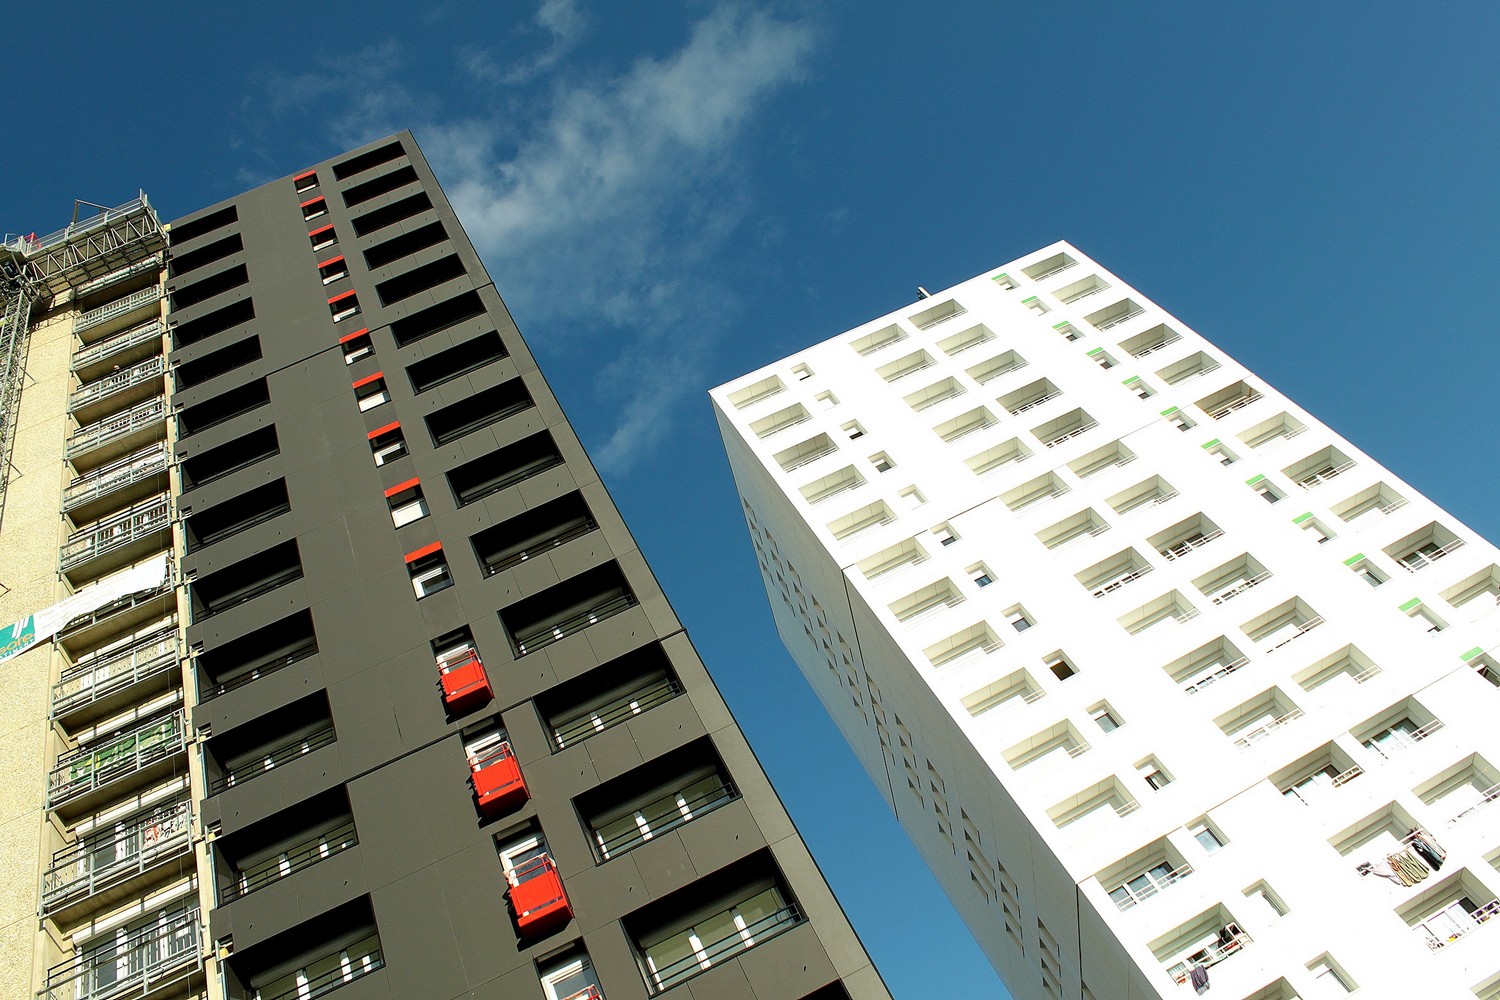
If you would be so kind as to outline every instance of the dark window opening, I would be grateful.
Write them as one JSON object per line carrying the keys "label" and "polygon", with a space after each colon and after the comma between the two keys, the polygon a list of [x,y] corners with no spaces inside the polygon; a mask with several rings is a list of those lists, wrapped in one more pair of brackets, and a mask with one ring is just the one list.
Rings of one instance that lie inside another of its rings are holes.
{"label": "dark window opening", "polygon": [[448,237],[445,229],[441,222],[433,222],[395,237],[372,247],[363,253],[367,267],[372,270],[446,241]]}
{"label": "dark window opening", "polygon": [[404,347],[422,338],[441,332],[473,318],[483,315],[485,310],[479,294],[474,291],[469,291],[392,322],[391,332],[398,347]]}
{"label": "dark window opening", "polygon": [[303,610],[246,634],[197,656],[194,661],[199,680],[201,700],[206,701],[251,683],[266,675],[312,656],[319,651],[310,611]]}
{"label": "dark window opening", "polygon": [[338,180],[344,180],[357,174],[402,157],[406,152],[398,140],[357,155],[332,166],[334,177]]}
{"label": "dark window opening", "polygon": [[181,411],[178,417],[180,432],[183,437],[189,436],[232,419],[269,403],[270,399],[266,380],[262,378],[227,391]]}
{"label": "dark window opening", "polygon": [[250,490],[222,503],[193,514],[184,520],[187,551],[193,552],[289,512],[290,506],[285,480],[279,479]]}
{"label": "dark window opening", "polygon": [[563,463],[563,458],[550,434],[544,431],[451,470],[446,475],[459,507],[476,502]]}
{"label": "dark window opening", "polygon": [[214,858],[221,902],[228,903],[355,846],[358,842],[346,788],[339,787],[284,809],[246,828],[215,840]]}
{"label": "dark window opening", "polygon": [[236,206],[232,205],[190,221],[173,225],[169,231],[169,242],[173,247],[238,221]]}
{"label": "dark window opening", "polygon": [[242,561],[192,581],[189,585],[193,622],[197,622],[239,605],[302,578],[303,570],[296,541],[292,540],[264,550]]}
{"label": "dark window opening", "polygon": [[315,171],[307,171],[293,177],[294,188],[297,194],[304,193],[313,189],[319,186],[319,180]]}
{"label": "dark window opening", "polygon": [[222,966],[226,972],[227,996],[233,1000],[309,1000],[323,997],[384,967],[384,957],[369,898],[365,896],[328,911],[271,938],[235,952]]}
{"label": "dark window opening", "polygon": [[389,204],[376,208],[354,218],[352,224],[357,236],[363,237],[432,209],[430,197],[423,191]]}
{"label": "dark window opening", "polygon": [[351,187],[344,192],[343,199],[346,207],[353,207],[417,181],[418,177],[414,167],[407,165],[381,176]]}
{"label": "dark window opening", "polygon": [[477,393],[425,417],[434,445],[442,446],[533,407],[534,402],[521,379],[516,378]]}
{"label": "dark window opening", "polygon": [[536,703],[552,735],[554,752],[565,749],[633,718],[681,694],[682,689],[663,646],[654,642],[620,656],[573,679],[553,687],[537,696]]}
{"label": "dark window opening", "polygon": [[406,369],[414,392],[420,393],[479,369],[493,362],[507,357],[508,353],[497,332],[492,331],[413,364]]}
{"label": "dark window opening", "polygon": [[484,530],[471,538],[479,562],[487,576],[510,568],[596,530],[598,525],[580,493],[571,493]]}
{"label": "dark window opening", "polygon": [[618,564],[612,562],[574,576],[539,593],[521,600],[498,612],[516,656],[524,656],[569,637],[635,606],[638,602]]}
{"label": "dark window opening", "polygon": [[398,423],[393,423],[369,433],[368,437],[376,466],[383,466],[408,454],[406,443]]}
{"label": "dark window opening", "polygon": [[192,320],[174,325],[172,329],[174,347],[181,348],[249,322],[255,315],[253,301],[248,297],[232,303]]}
{"label": "dark window opening", "polygon": [[171,294],[171,303],[173,309],[184,309],[235,288],[248,284],[248,273],[245,265],[240,264],[181,288]]}
{"label": "dark window opening", "polygon": [[191,388],[234,369],[261,359],[262,353],[259,336],[252,336],[190,362],[184,363],[175,370],[178,391]]}
{"label": "dark window opening", "polygon": [[338,237],[333,224],[329,224],[313,230],[309,234],[310,245],[313,250],[322,250],[338,243]]}
{"label": "dark window opening", "polygon": [[174,255],[169,260],[169,268],[172,276],[177,277],[239,252],[244,248],[241,234],[233,233],[196,250]]}
{"label": "dark window opening", "polygon": [[574,801],[590,832],[597,863],[608,861],[736,800],[740,796],[707,736],[671,751],[589,790]]}
{"label": "dark window opening", "polygon": [[376,291],[382,305],[389,306],[467,274],[466,269],[458,256],[454,254],[418,267],[377,284]]}
{"label": "dark window opening", "polygon": [[180,470],[184,492],[189,491],[279,454],[279,443],[274,425],[260,428],[237,439],[204,452],[184,459],[181,463]]}

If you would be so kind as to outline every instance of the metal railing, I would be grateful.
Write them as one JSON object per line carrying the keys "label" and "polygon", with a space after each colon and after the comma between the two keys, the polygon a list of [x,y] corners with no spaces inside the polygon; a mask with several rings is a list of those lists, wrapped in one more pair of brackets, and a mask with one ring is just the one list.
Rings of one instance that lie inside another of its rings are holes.
{"label": "metal railing", "polygon": [[1293,642],[1325,622],[1321,616],[1314,616],[1305,621],[1300,623],[1293,634],[1265,650],[1266,656]]}
{"label": "metal railing", "polygon": [[1215,360],[1203,363],[1197,368],[1166,379],[1169,384],[1174,386],[1204,376],[1220,369],[1223,365]]}
{"label": "metal railing", "polygon": [[918,606],[898,619],[902,625],[909,628],[928,621],[942,612],[962,604],[965,599],[961,594],[937,595],[924,604]]}
{"label": "metal railing", "polygon": [[1097,421],[1088,421],[1071,430],[1044,442],[1045,447],[1053,448],[1079,436],[1098,426]]}
{"label": "metal railing", "polygon": [[1479,801],[1465,809],[1448,820],[1448,825],[1453,825],[1474,815],[1500,798],[1500,784],[1495,784],[1484,790],[1481,794]]}
{"label": "metal railing", "polygon": [[1041,282],[1062,272],[1077,266],[1078,262],[1071,260],[1045,272],[1031,277],[1032,281]]}
{"label": "metal railing", "polygon": [[564,749],[614,727],[658,705],[669,701],[682,693],[682,689],[674,679],[662,678],[653,684],[615,699],[578,718],[553,726],[554,750]]}
{"label": "metal railing", "polygon": [[534,631],[514,636],[519,657],[523,656],[582,631],[590,626],[629,609],[639,603],[633,594],[625,593],[606,600],[591,608]]}
{"label": "metal railing", "polygon": [[54,719],[66,713],[175,667],[178,660],[177,629],[175,624],[151,633],[126,649],[88,658],[63,671],[51,691],[51,715]]}
{"label": "metal railing", "polygon": [[1456,538],[1444,545],[1439,547],[1417,549],[1398,559],[1398,563],[1410,573],[1415,573],[1450,554],[1466,544],[1465,539]]}
{"label": "metal railing", "polygon": [[1303,476],[1296,481],[1297,485],[1305,490],[1311,490],[1355,467],[1356,463],[1351,460],[1336,466],[1329,466]]}
{"label": "metal railing", "polygon": [[1220,666],[1212,672],[1199,678],[1186,686],[1183,690],[1189,695],[1194,694],[1218,681],[1243,668],[1249,664],[1249,658],[1243,656]]}
{"label": "metal railing", "polygon": [[229,692],[238,689],[287,666],[316,654],[318,650],[317,639],[313,636],[282,656],[222,682],[205,685],[200,689],[200,699],[205,702]]}
{"label": "metal railing", "polygon": [[76,297],[83,298],[114,283],[142,273],[161,270],[163,264],[159,254],[153,254],[140,260],[101,275],[79,285],[76,290]]}
{"label": "metal railing", "polygon": [[970,434],[984,430],[995,425],[998,422],[986,414],[982,414],[979,418],[971,421],[941,436],[943,441],[950,443],[954,442]]}
{"label": "metal railing", "polygon": [[224,903],[232,902],[259,889],[303,870],[357,845],[358,841],[355,826],[351,822],[320,835],[240,872],[236,880],[224,888],[221,896]]}
{"label": "metal railing", "polygon": [[951,320],[967,314],[967,309],[961,306],[957,306],[954,310],[944,314],[936,318],[929,320],[917,327],[921,331],[926,331]]}
{"label": "metal railing", "polygon": [[[1443,939],[1437,936],[1424,926],[1418,926],[1418,931],[1424,935],[1429,949],[1434,951],[1439,950],[1470,933],[1476,928],[1500,913],[1500,898],[1489,902],[1468,913],[1471,923],[1461,925],[1455,928]],[[1441,913],[1447,914],[1450,910],[1446,908]]]}
{"label": "metal railing", "polygon": [[106,836],[84,838],[71,848],[55,854],[43,876],[42,897],[44,911],[50,911],[71,900],[90,895],[127,878],[144,872],[154,866],[189,853],[191,849],[191,804],[185,801],[136,817],[122,829],[112,829]]}
{"label": "metal railing", "polygon": [[383,968],[383,953],[376,937],[370,937],[335,954],[319,960],[303,969],[254,991],[250,1000],[315,1000]]}
{"label": "metal railing", "polygon": [[255,758],[233,768],[226,768],[220,776],[208,784],[208,794],[213,795],[253,780],[290,761],[337,742],[333,726],[326,726],[307,736],[294,739],[269,749]]}
{"label": "metal railing", "polygon": [[902,370],[882,376],[889,383],[894,383],[908,376],[932,367],[937,363],[933,359],[927,358],[916,363]]}
{"label": "metal railing", "polygon": [[49,969],[43,988],[37,995],[38,1000],[87,1000],[146,995],[175,980],[190,976],[202,967],[202,932],[199,922],[199,910],[195,907],[114,940],[113,946],[92,949]]}
{"label": "metal railing", "polygon": [[1104,331],[1127,322],[1144,314],[1145,308],[1137,306],[1102,322],[1093,324],[1099,331]]}
{"label": "metal railing", "polygon": [[279,502],[274,506],[252,516],[196,538],[189,534],[186,539],[186,551],[193,552],[231,537],[290,512],[291,508],[289,502]]}
{"label": "metal railing", "polygon": [[116,615],[169,596],[174,588],[169,581],[154,589],[121,597],[91,612],[77,616],[69,621],[58,633],[58,640],[65,640],[91,627]]}
{"label": "metal railing", "polygon": [[1220,419],[1263,398],[1263,394],[1256,390],[1252,390],[1247,393],[1225,404],[1221,404],[1209,413],[1210,417],[1214,419]]}
{"label": "metal railing", "polygon": [[1215,529],[1206,534],[1202,533],[1159,550],[1160,554],[1170,561],[1174,561],[1181,558],[1223,536],[1223,529]]}
{"label": "metal railing", "polygon": [[692,954],[658,968],[653,966],[651,976],[652,995],[657,994],[697,975],[714,964],[726,960],[736,954],[773,938],[802,922],[803,918],[795,905],[787,904],[776,911],[736,929],[717,940],[698,943]]}
{"label": "metal railing", "polygon": [[300,565],[283,571],[263,581],[256,586],[246,591],[238,593],[221,603],[216,603],[192,614],[193,622],[200,622],[243,604],[303,577],[303,571]]}
{"label": "metal railing", "polygon": [[106,359],[112,355],[143,343],[159,341],[163,335],[164,329],[162,322],[158,319],[153,319],[110,336],[75,352],[71,361],[71,370],[75,371],[79,369]]}
{"label": "metal railing", "polygon": [[1240,737],[1234,740],[1234,744],[1242,748],[1247,748],[1278,730],[1287,726],[1303,717],[1304,713],[1301,709],[1295,708],[1290,711],[1254,729],[1250,730]]}
{"label": "metal railing", "polygon": [[530,544],[518,551],[510,553],[491,563],[487,562],[485,566],[486,575],[494,575],[502,571],[587,534],[597,529],[598,525],[592,518],[586,518],[579,523],[568,527],[545,539]]}
{"label": "metal railing", "polygon": [[856,477],[841,482],[823,492],[807,498],[810,504],[818,504],[846,492],[866,485],[866,481],[862,478]]}
{"label": "metal railing", "polygon": [[[1192,874],[1194,870],[1190,863],[1186,863],[1158,877],[1149,871],[1143,873],[1147,878],[1147,884],[1139,890],[1131,888],[1128,882],[1122,884],[1109,894],[1121,912],[1128,910]],[[1115,895],[1123,890],[1123,896]]]}
{"label": "metal railing", "polygon": [[1092,595],[1096,598],[1101,598],[1108,594],[1116,591],[1152,571],[1153,567],[1146,565],[1129,571],[1123,574],[1109,579],[1101,585],[1095,584],[1092,588]]}
{"label": "metal railing", "polygon": [[1212,598],[1212,602],[1216,605],[1221,604],[1238,596],[1248,590],[1270,579],[1271,574],[1268,570],[1241,580]]}
{"label": "metal railing", "polygon": [[1388,738],[1379,742],[1373,737],[1365,741],[1365,745],[1383,758],[1389,759],[1391,754],[1412,748],[1417,744],[1444,728],[1444,723],[1437,718],[1408,732],[1394,727],[1381,734]]}
{"label": "metal railing", "polygon": [[803,467],[838,451],[837,445],[830,446],[816,451],[800,458],[790,465],[783,467],[785,472],[790,472]]}
{"label": "metal railing", "polygon": [[59,551],[60,567],[66,571],[151,534],[161,531],[169,526],[171,517],[171,494],[164,493],[156,497],[151,498],[69,537]]}
{"label": "metal railing", "polygon": [[1242,950],[1246,944],[1252,943],[1252,939],[1242,932],[1236,931],[1225,940],[1212,941],[1186,961],[1177,963],[1166,971],[1180,984],[1187,983],[1193,965],[1208,968],[1221,962]]}
{"label": "metal railing", "polygon": [[1179,335],[1173,334],[1137,352],[1132,352],[1132,357],[1136,359],[1140,359],[1157,352],[1173,344],[1180,342],[1181,338]]}
{"label": "metal railing", "polygon": [[74,410],[106,398],[113,394],[162,376],[164,369],[163,357],[157,355],[82,386],[71,394],[68,401],[69,410]]}
{"label": "metal railing", "polygon": [[1062,395],[1060,390],[1043,393],[1043,394],[1025,403],[1009,409],[1012,415],[1017,415],[1040,406]]}
{"label": "metal railing", "polygon": [[1056,484],[1045,489],[1026,496],[1007,506],[1014,514],[1047,500],[1056,498],[1066,494],[1071,489],[1065,484]]}
{"label": "metal railing", "polygon": [[662,797],[637,809],[635,813],[653,816],[666,815],[663,819],[644,825],[639,822],[624,832],[605,839],[595,830],[595,842],[603,858],[610,859],[641,845],[653,838],[674,830],[739,798],[739,792],[732,782],[722,779],[718,787],[704,791],[689,799],[681,795],[680,790],[667,793]]}
{"label": "metal railing", "polygon": [[910,404],[914,412],[921,412],[958,397],[965,395],[967,391],[964,387],[954,382],[941,392],[931,397],[914,404]]}
{"label": "metal railing", "polygon": [[807,422],[812,419],[812,414],[804,410],[791,417],[761,431],[757,432],[758,439],[766,439],[784,430]]}
{"label": "metal railing", "polygon": [[153,722],[122,735],[108,738],[99,745],[87,745],[60,756],[48,775],[47,808],[53,808],[181,752],[185,749],[185,724],[183,716],[179,713],[164,720]]}
{"label": "metal railing", "polygon": [[65,448],[65,458],[72,459],[101,445],[151,425],[163,423],[166,415],[165,397],[158,396],[96,422],[79,428],[69,438]]}
{"label": "metal railing", "polygon": [[75,335],[122,315],[127,314],[150,303],[160,301],[163,292],[160,285],[152,285],[88,311],[76,314],[73,329]]}
{"label": "metal railing", "polygon": [[170,452],[165,442],[155,444],[98,468],[88,475],[72,482],[64,489],[63,508],[65,512],[93,500],[98,499],[115,490],[166,471],[170,463]]}

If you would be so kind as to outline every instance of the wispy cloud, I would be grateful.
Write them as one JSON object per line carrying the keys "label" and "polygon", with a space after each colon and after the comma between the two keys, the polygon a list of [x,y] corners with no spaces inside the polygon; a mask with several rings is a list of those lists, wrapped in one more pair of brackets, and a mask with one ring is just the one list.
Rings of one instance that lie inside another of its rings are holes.
{"label": "wispy cloud", "polygon": [[442,102],[402,79],[403,52],[397,43],[321,66],[321,72],[276,80],[268,95],[272,110],[308,102],[309,93],[349,97],[331,138],[351,145],[405,126],[415,130],[478,250],[539,355],[586,354],[594,368],[593,399],[615,417],[607,443],[592,450],[601,467],[624,472],[662,442],[688,401],[701,399],[705,361],[743,309],[725,259],[740,242],[751,248],[777,238],[779,222],[762,218],[742,226],[755,209],[746,140],[752,123],[776,94],[802,77],[816,43],[815,27],[743,3],[721,5],[692,25],[684,42],[672,52],[638,59],[611,73],[575,68],[569,57],[589,27],[575,0],[543,0],[524,33],[545,39],[539,52],[507,65],[490,50],[458,47],[467,103]]}

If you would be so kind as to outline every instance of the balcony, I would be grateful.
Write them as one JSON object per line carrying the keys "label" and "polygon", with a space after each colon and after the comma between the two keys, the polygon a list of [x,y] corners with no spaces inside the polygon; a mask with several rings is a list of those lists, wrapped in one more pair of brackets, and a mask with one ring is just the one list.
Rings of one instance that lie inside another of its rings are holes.
{"label": "balcony", "polygon": [[166,433],[166,398],[159,396],[138,404],[125,411],[81,427],[71,434],[65,446],[64,457],[81,473],[93,471],[111,460],[140,449],[152,440],[164,440]]}
{"label": "balcony", "polygon": [[967,309],[955,300],[949,300],[911,316],[909,320],[915,328],[921,331],[926,331],[967,313]]}
{"label": "balcony", "polygon": [[1077,261],[1066,253],[1059,253],[1022,269],[1022,273],[1034,281],[1042,281],[1071,268],[1077,265]]}
{"label": "balcony", "polygon": [[642,940],[628,927],[645,959],[651,994],[656,995],[694,977],[750,948],[763,944],[801,923],[804,919],[797,907],[786,900],[779,888],[772,886],[724,910],[704,914],[695,920],[694,925],[654,941]]}
{"label": "balcony", "polygon": [[326,725],[306,735],[297,737],[256,753],[246,762],[225,767],[220,775],[208,783],[207,794],[212,796],[260,777],[278,767],[287,765],[294,760],[335,743],[336,735],[332,725]]}
{"label": "balcony", "polygon": [[258,863],[243,869],[235,880],[222,890],[222,903],[229,903],[359,845],[354,825],[351,821]]}
{"label": "balcony", "polygon": [[572,493],[531,509],[472,536],[474,550],[486,576],[492,576],[549,553],[573,540],[591,533],[599,528],[587,504],[579,493]]}
{"label": "balcony", "polygon": [[631,683],[619,694],[607,695],[598,703],[547,714],[555,751],[565,749],[626,722],[637,716],[682,694],[683,690],[677,680],[664,670],[657,670]]}
{"label": "balcony", "polygon": [[492,699],[494,694],[478,652],[471,645],[464,648],[443,653],[435,658],[444,703],[449,712],[456,715],[470,710]]}
{"label": "balcony", "polygon": [[997,401],[1013,415],[1017,415],[1039,407],[1060,396],[1062,391],[1046,378],[1032,383],[1002,397]]}
{"label": "balcony", "polygon": [[1219,420],[1262,399],[1264,394],[1242,380],[1197,401],[1196,405],[1213,419]]}
{"label": "balcony", "polygon": [[1277,716],[1262,724],[1251,729],[1238,731],[1234,744],[1243,749],[1248,749],[1254,744],[1287,726],[1304,717],[1304,712],[1299,708],[1293,708],[1285,713]]}
{"label": "balcony", "polygon": [[108,413],[161,394],[164,389],[164,359],[159,354],[139,362],[131,367],[120,369],[81,386],[69,395],[68,410],[81,425],[96,420]]}
{"label": "balcony", "polygon": [[1231,924],[1218,932],[1216,939],[1204,942],[1189,955],[1166,970],[1178,985],[1189,983],[1192,967],[1208,968],[1218,964],[1238,953],[1253,940],[1235,925]]}
{"label": "balcony", "polygon": [[118,896],[131,894],[131,887],[139,883],[147,873],[172,860],[190,856],[192,847],[190,804],[184,801],[146,813],[116,825],[106,825],[104,834],[82,838],[72,847],[54,854],[42,880],[42,908],[47,916],[72,923],[78,918],[78,904],[107,905]]}
{"label": "balcony", "polygon": [[60,569],[76,582],[73,571],[87,564],[112,556],[106,563],[90,565],[90,573],[98,574],[132,561],[153,548],[165,548],[163,534],[171,525],[171,497],[164,493],[139,503],[120,513],[93,524],[69,537],[60,550]]}
{"label": "balcony", "polygon": [[333,992],[384,967],[383,953],[377,936],[371,936],[329,955],[320,958],[288,975],[259,987],[251,995],[250,1000],[315,1000]]}
{"label": "balcony", "polygon": [[[130,324],[130,320],[141,320],[147,308],[158,309],[163,292],[159,285],[151,285],[93,309],[78,313],[74,318],[73,333],[88,342],[94,342]],[[90,333],[90,337],[84,337],[84,333]]]}
{"label": "balcony", "polygon": [[138,698],[137,686],[157,677],[170,684],[178,663],[177,630],[175,624],[154,631],[127,647],[95,655],[64,669],[51,691],[50,719],[57,721],[66,718],[75,726],[82,721],[92,721]]}
{"label": "balcony", "polygon": [[1053,419],[1040,426],[1033,428],[1031,432],[1048,448],[1056,448],[1098,426],[1097,422],[1083,409],[1076,409],[1068,413]]}
{"label": "balcony", "polygon": [[498,815],[518,806],[530,796],[517,760],[508,741],[502,741],[496,746],[477,755],[471,754],[469,761],[470,781],[480,812],[488,817]]}
{"label": "balcony", "polygon": [[649,841],[710,813],[740,797],[734,784],[715,773],[688,782],[631,811],[608,822],[590,821],[599,860],[608,860],[641,846]]}
{"label": "balcony", "polygon": [[48,777],[47,808],[55,810],[64,805],[77,804],[86,797],[92,802],[92,793],[108,788],[122,791],[146,782],[185,749],[185,725],[183,715],[179,712],[125,733],[103,738],[98,745],[87,745],[59,756]]}
{"label": "balcony", "polygon": [[529,629],[517,629],[513,637],[518,656],[524,656],[584,630],[591,626],[630,609],[638,603],[634,595],[628,591],[601,599],[582,610]]}
{"label": "balcony", "polygon": [[1087,322],[1102,332],[1126,323],[1144,314],[1145,308],[1127,298],[1084,317]]}
{"label": "balcony", "polygon": [[105,511],[103,501],[108,501],[116,507],[122,503],[139,499],[153,492],[159,492],[166,488],[171,456],[165,442],[154,444],[101,467],[69,484],[63,493],[63,509],[75,522],[92,520]]}
{"label": "balcony", "polygon": [[1132,549],[1127,549],[1077,574],[1076,579],[1097,599],[1110,595],[1150,573],[1154,568]]}
{"label": "balcony", "polygon": [[540,936],[562,924],[572,917],[573,912],[556,865],[548,855],[543,854],[506,873],[510,886],[508,892],[519,930],[524,937]]}
{"label": "balcony", "polygon": [[76,351],[72,358],[70,368],[81,380],[90,380],[104,373],[106,366],[130,364],[160,353],[161,342],[166,328],[158,318],[129,328]]}
{"label": "balcony", "polygon": [[811,415],[803,404],[797,403],[751,422],[749,426],[759,439],[765,439],[791,427],[810,421]]}
{"label": "balcony", "polygon": [[113,945],[91,950],[48,970],[44,986],[37,994],[38,1000],[103,1000],[126,996],[140,1000],[165,995],[163,990],[197,974],[202,968],[202,934],[199,922],[199,910],[195,907],[114,939]]}
{"label": "balcony", "polygon": [[172,613],[175,607],[174,590],[170,580],[164,580],[161,584],[114,600],[89,613],[80,615],[69,621],[58,633],[58,640],[71,655],[95,647],[110,637],[116,636]]}
{"label": "balcony", "polygon": [[1194,870],[1189,863],[1185,862],[1173,869],[1167,864],[1159,864],[1124,882],[1108,894],[1121,912],[1131,909],[1165,889],[1190,876]]}

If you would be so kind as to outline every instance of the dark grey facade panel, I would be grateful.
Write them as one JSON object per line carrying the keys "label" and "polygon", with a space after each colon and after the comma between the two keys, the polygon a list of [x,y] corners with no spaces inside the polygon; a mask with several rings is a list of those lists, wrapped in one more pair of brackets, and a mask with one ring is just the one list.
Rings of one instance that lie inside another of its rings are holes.
{"label": "dark grey facade panel", "polygon": [[[203,804],[219,892],[209,931],[225,949],[231,997],[342,955],[345,997],[539,997],[547,961],[584,952],[610,1000],[657,994],[778,999],[888,996],[669,606],[410,135],[404,132],[188,216],[172,226],[174,366],[187,553],[181,568],[196,615],[186,631],[201,701],[194,712],[211,792]],[[727,939],[715,960],[652,973],[644,954],[655,941],[771,886],[786,903],[753,948]],[[517,911],[530,890],[509,888],[504,850],[537,835],[568,901]],[[598,826],[638,808],[650,836],[602,847]],[[445,689],[438,657],[473,671],[454,638],[473,643],[483,681]],[[707,776],[698,810],[660,812],[661,796]],[[527,794],[507,782],[516,763]]]}

